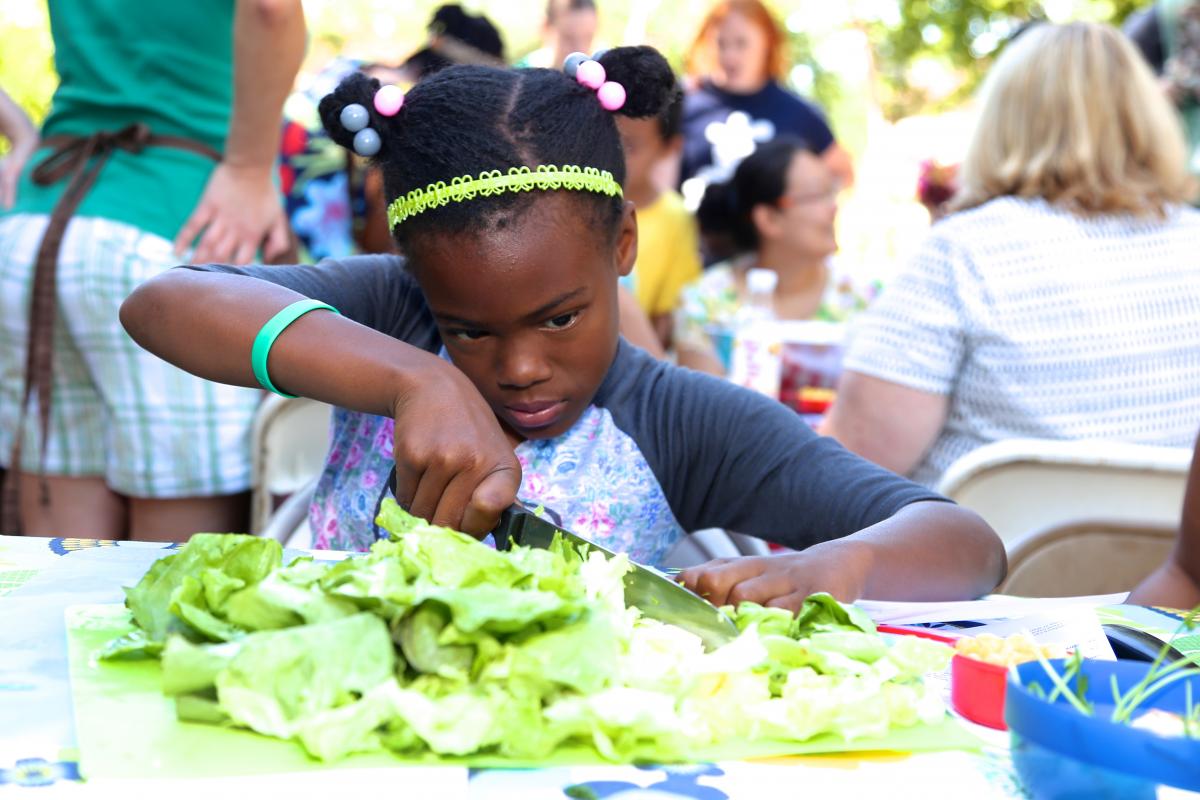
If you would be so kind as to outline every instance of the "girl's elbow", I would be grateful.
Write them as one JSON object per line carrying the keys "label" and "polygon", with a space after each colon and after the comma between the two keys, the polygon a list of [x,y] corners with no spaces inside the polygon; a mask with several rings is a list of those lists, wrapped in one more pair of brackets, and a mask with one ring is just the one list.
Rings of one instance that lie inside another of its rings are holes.
{"label": "girl's elbow", "polygon": [[144,317],[144,308],[147,302],[145,295],[147,287],[144,283],[135,289],[122,303],[119,309],[119,320],[123,328],[135,341],[139,341],[139,334],[142,329],[142,324]]}
{"label": "girl's elbow", "polygon": [[144,346],[144,338],[147,332],[152,329],[155,318],[162,319],[164,306],[168,305],[171,285],[178,279],[172,276],[172,271],[168,271],[152,278],[139,285],[122,303],[119,309],[119,321],[129,335],[139,344]]}

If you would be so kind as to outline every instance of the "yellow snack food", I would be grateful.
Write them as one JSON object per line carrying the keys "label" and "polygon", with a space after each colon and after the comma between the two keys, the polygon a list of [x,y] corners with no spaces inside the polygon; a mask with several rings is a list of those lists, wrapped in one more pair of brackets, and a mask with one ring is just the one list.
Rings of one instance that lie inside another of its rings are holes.
{"label": "yellow snack food", "polygon": [[1027,635],[1019,633],[1002,638],[989,633],[982,633],[977,636],[960,638],[955,643],[956,652],[965,656],[988,663],[1006,667],[1038,659],[1039,654],[1047,658],[1057,658],[1065,655],[1062,648],[1045,645],[1037,645]]}

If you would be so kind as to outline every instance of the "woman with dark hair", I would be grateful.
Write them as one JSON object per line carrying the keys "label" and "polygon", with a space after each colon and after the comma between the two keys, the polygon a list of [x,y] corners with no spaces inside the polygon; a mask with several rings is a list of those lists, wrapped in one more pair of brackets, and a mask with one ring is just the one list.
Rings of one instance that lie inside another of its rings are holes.
{"label": "woman with dark hair", "polygon": [[687,71],[696,84],[685,100],[683,116],[684,150],[680,175],[685,197],[695,203],[708,183],[727,180],[738,162],[762,143],[784,134],[804,139],[846,187],[853,181],[853,167],[848,153],[839,146],[819,109],[781,85],[786,69],[786,35],[767,7],[759,0],[721,0],[708,14],[687,57]]}
{"label": "woman with dark hair", "polygon": [[780,319],[841,321],[867,305],[871,293],[855,286],[846,276],[836,275],[830,260],[837,249],[835,223],[840,182],[828,165],[800,139],[784,136],[763,145],[740,164],[730,181],[708,186],[698,212],[702,235],[737,255],[710,268],[700,280],[685,289],[675,325],[679,364],[722,376],[727,372],[727,355],[723,346],[747,297],[747,274],[753,267],[764,268],[778,273],[774,310]]}

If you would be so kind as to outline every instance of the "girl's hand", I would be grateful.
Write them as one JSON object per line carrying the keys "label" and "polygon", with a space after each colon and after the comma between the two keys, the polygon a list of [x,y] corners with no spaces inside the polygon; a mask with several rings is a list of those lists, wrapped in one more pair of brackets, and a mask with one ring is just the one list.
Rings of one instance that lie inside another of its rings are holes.
{"label": "girl's hand", "polygon": [[718,559],[683,571],[679,576],[685,586],[716,605],[736,605],[744,600],[797,612],[807,596],[815,592],[828,592],[841,602],[851,602],[860,598],[864,592],[869,571],[869,549],[857,542],[833,540],[813,546],[800,552],[769,556]]}
{"label": "girl's hand", "polygon": [[402,395],[395,405],[394,451],[396,464],[396,502],[416,516],[481,538],[494,528],[502,511],[514,503],[521,481],[521,468],[509,441],[490,407],[465,375],[451,365],[442,362],[415,384],[417,388]]}

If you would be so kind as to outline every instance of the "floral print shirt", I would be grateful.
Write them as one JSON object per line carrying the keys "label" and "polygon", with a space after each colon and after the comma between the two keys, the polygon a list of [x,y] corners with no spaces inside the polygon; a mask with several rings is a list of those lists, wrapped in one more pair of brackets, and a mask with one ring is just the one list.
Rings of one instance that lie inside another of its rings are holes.
{"label": "floral print shirt", "polygon": [[[592,405],[569,431],[554,439],[524,441],[515,450],[523,471],[519,498],[527,507],[544,507],[551,518],[573,532],[642,563],[657,563],[685,532],[674,517],[662,489],[634,441],[617,427],[610,412]],[[334,414],[332,447],[310,511],[310,523],[316,547],[360,551],[384,533],[366,522],[374,515],[381,493],[390,491],[384,485],[392,468],[394,422],[390,419],[338,409]]]}

